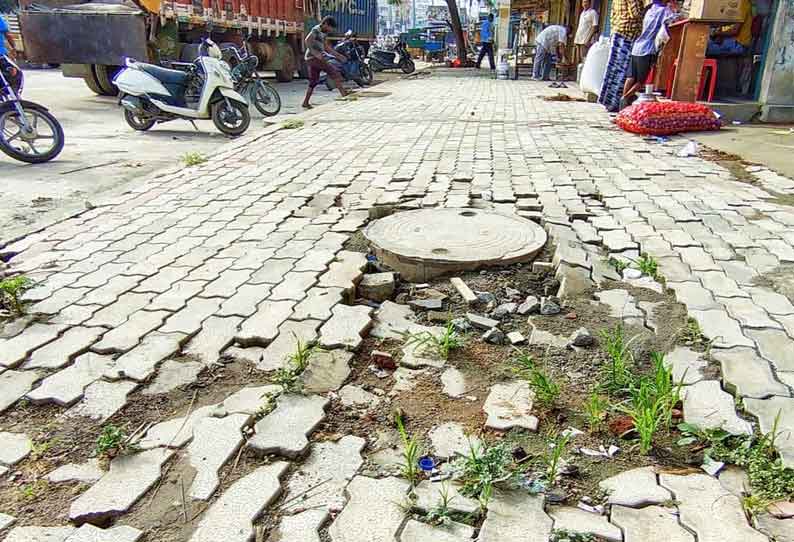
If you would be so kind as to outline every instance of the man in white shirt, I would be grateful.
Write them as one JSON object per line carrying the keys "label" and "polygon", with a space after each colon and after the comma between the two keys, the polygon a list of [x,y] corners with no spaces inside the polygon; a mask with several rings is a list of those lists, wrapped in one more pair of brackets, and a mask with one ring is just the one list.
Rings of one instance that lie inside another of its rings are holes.
{"label": "man in white shirt", "polygon": [[565,58],[568,29],[560,25],[551,25],[538,34],[535,41],[536,45],[536,49],[533,67],[533,79],[547,81],[551,70],[554,55],[556,52],[558,62],[562,62]]}
{"label": "man in white shirt", "polygon": [[596,10],[591,8],[591,0],[582,0],[581,4],[582,8],[577,29],[574,40],[574,43],[578,49],[580,60],[584,61],[588,50],[597,32],[599,20],[599,16]]}

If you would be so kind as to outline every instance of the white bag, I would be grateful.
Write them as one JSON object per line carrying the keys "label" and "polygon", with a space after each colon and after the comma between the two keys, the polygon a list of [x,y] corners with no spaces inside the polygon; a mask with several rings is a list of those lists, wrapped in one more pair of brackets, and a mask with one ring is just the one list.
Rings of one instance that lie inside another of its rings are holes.
{"label": "white bag", "polygon": [[580,87],[583,92],[587,92],[598,95],[601,90],[605,76],[611,50],[611,39],[608,37],[602,37],[599,41],[590,47],[587,54],[582,72]]}

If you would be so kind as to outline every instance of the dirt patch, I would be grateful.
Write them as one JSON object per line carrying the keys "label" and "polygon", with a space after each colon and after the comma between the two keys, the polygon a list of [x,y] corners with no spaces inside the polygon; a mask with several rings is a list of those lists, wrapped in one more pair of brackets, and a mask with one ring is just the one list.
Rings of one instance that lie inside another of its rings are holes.
{"label": "dirt patch", "polygon": [[772,271],[759,276],[754,279],[753,283],[758,286],[768,288],[788,298],[794,304],[794,265],[782,265]]}

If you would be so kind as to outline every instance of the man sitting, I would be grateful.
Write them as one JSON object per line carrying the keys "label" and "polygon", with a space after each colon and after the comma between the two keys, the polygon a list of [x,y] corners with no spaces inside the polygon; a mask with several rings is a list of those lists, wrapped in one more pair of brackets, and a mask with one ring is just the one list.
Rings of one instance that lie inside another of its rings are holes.
{"label": "man sitting", "polygon": [[740,13],[743,21],[734,24],[720,27],[713,29],[706,53],[709,57],[732,56],[744,56],[750,49],[752,41],[752,19],[753,21],[752,9],[750,0],[740,0]]}

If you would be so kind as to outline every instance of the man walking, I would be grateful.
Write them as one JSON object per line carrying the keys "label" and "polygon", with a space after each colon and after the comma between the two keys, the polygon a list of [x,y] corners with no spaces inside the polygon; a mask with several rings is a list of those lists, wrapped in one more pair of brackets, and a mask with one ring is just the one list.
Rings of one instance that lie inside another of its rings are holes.
{"label": "man walking", "polygon": [[341,54],[335,51],[327,41],[327,34],[337,26],[334,17],[327,16],[322,19],[321,23],[313,27],[305,39],[306,52],[304,57],[308,67],[309,75],[309,84],[302,107],[306,109],[311,109],[310,99],[315,88],[319,83],[321,73],[325,72],[335,83],[342,97],[348,96],[349,92],[344,88],[341,74],[325,60],[324,54],[329,54],[344,63],[347,59]]}
{"label": "man walking", "polygon": [[568,31],[566,27],[559,25],[551,25],[538,34],[535,41],[536,45],[536,49],[533,66],[533,79],[538,80],[548,81],[553,62],[553,55],[557,55],[558,62],[564,61],[566,53],[566,46]]}
{"label": "man walking", "polygon": [[481,23],[480,34],[481,47],[477,61],[476,66],[479,70],[483,59],[486,54],[488,55],[489,62],[491,70],[495,70],[495,66],[493,44],[493,22],[494,18],[493,14],[489,14],[487,19]]}

